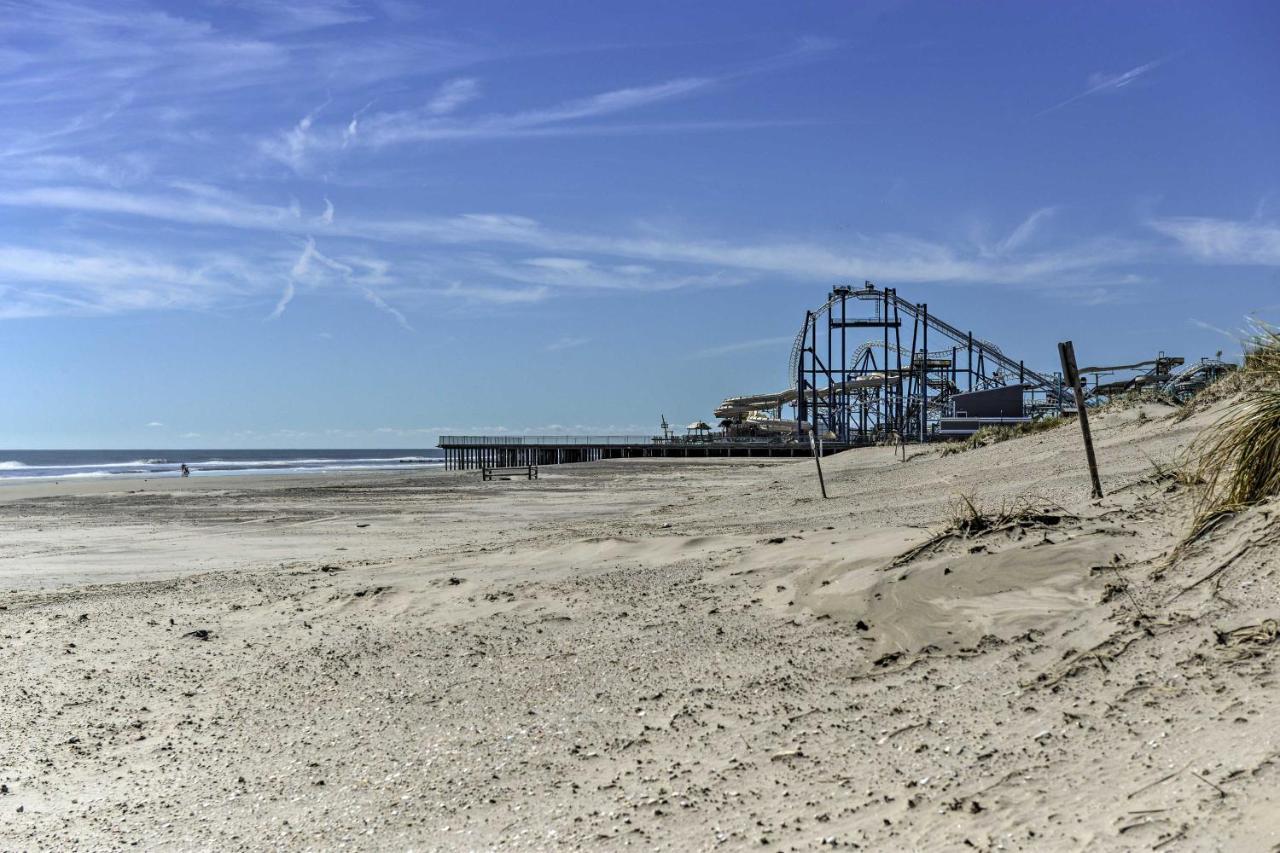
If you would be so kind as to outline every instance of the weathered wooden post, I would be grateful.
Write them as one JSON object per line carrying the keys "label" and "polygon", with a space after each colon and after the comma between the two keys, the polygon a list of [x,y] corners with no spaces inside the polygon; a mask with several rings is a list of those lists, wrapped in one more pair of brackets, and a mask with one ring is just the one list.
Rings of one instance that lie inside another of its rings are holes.
{"label": "weathered wooden post", "polygon": [[810,429],[808,433],[810,443],[817,471],[822,497],[826,500],[828,496],[825,487],[825,483],[821,467],[820,456],[814,434],[814,430]]}
{"label": "weathered wooden post", "polygon": [[1092,484],[1092,497],[1098,499],[1103,497],[1084,396],[1078,371],[1073,342],[1067,341],[1058,344],[1064,378],[1073,390]]}

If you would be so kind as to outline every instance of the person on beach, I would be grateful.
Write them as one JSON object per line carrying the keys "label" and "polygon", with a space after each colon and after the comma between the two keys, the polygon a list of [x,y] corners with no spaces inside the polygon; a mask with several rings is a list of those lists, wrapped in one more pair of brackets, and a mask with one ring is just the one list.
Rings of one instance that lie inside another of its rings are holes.
{"label": "person on beach", "polygon": [[180,467],[181,477],[185,478],[190,476],[190,470],[186,463],[182,463]]}

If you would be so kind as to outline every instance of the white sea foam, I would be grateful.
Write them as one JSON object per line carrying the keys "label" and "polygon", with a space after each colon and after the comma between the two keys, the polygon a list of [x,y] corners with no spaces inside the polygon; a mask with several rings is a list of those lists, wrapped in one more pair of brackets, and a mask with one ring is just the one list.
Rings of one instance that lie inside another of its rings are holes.
{"label": "white sea foam", "polygon": [[8,461],[0,462],[0,470],[21,470],[25,469],[48,470],[70,470],[93,469],[122,468],[155,464],[172,464],[176,465],[179,463],[168,463],[167,460],[140,459],[106,463],[92,463],[61,465],[34,465],[17,461]]}
{"label": "white sea foam", "polygon": [[[191,461],[187,463],[193,475],[215,476],[219,475],[296,474],[354,471],[372,471],[413,470],[443,466],[444,457],[408,456],[379,456],[353,458],[313,457],[298,459],[220,459]],[[179,476],[179,462],[158,458],[150,458],[106,463],[101,462],[78,464],[36,465],[15,460],[0,461],[0,481],[56,480],[76,478],[112,477],[123,478],[169,478]]]}

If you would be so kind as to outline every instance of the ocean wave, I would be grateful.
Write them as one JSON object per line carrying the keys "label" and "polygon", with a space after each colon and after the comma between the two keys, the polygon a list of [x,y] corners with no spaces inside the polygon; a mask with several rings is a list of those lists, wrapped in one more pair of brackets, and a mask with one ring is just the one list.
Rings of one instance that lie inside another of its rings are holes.
{"label": "ocean wave", "polygon": [[[310,457],[299,459],[275,458],[237,460],[221,458],[207,460],[195,459],[186,461],[193,475],[213,476],[224,475],[278,475],[354,471],[403,471],[444,466],[444,457],[415,455],[344,458],[328,457]],[[103,477],[133,478],[144,477],[166,479],[180,476],[179,462],[159,457],[111,462],[87,462],[79,464],[35,464],[18,460],[0,461],[0,481],[12,482],[16,481]]]}
{"label": "ocean wave", "polygon": [[228,465],[262,467],[362,463],[379,463],[398,464],[404,462],[426,463],[443,462],[443,457],[407,457],[393,456],[391,457],[376,457],[342,458],[329,457],[294,459],[233,460],[225,459],[216,459],[189,461],[190,466]]}
{"label": "ocean wave", "polygon": [[[443,464],[443,457],[395,456],[388,457],[333,458],[327,457],[296,459],[261,459],[239,460],[227,459],[187,460],[188,467],[223,466],[250,467],[267,469],[285,467],[334,464],[339,465],[355,463],[410,464]],[[32,464],[14,460],[0,461],[0,471],[33,469],[50,471],[96,469],[126,469],[152,465],[172,465],[176,471],[180,461],[173,461],[163,458],[147,458],[112,462],[71,464]]]}
{"label": "ocean wave", "polygon": [[401,470],[411,467],[431,467],[444,465],[444,458],[409,462],[404,462],[394,459],[350,460],[329,460],[306,463],[294,460],[283,460],[275,463],[247,462],[243,463],[227,462],[219,464],[207,463],[189,463],[193,473],[226,474],[252,472],[272,473],[315,472],[374,469],[381,470]]}
{"label": "ocean wave", "polygon": [[[282,464],[271,466],[231,466],[208,468],[190,465],[192,476],[208,477],[217,476],[329,474],[338,474],[350,472],[407,472],[417,470],[442,468],[445,461],[441,459],[405,464],[393,460],[388,462],[356,464],[335,464],[303,466]],[[161,479],[174,479],[182,476],[177,468],[159,469],[122,466],[111,466],[110,470],[60,470],[30,467],[20,471],[13,469],[0,472],[0,482],[15,483],[35,481],[99,478],[136,479],[144,478]]]}
{"label": "ocean wave", "polygon": [[141,476],[136,474],[121,474],[105,471],[94,471],[90,472],[80,472],[60,474],[38,474],[16,477],[6,477],[2,479],[12,482],[24,482],[34,480],[59,480],[68,479],[124,477],[133,476]]}
{"label": "ocean wave", "polygon": [[106,463],[94,463],[46,465],[36,465],[12,460],[0,462],[0,470],[21,470],[25,469],[44,470],[71,470],[90,469],[123,468],[153,464],[175,464],[163,459],[137,459]]}

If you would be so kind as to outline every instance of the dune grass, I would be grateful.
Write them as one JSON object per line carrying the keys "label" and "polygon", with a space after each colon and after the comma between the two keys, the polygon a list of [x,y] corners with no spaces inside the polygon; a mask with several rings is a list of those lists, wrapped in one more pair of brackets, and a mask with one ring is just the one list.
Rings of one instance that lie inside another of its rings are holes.
{"label": "dune grass", "polygon": [[1170,395],[1158,389],[1134,389],[1114,395],[1105,402],[1093,407],[1092,411],[1103,412],[1120,411],[1147,404],[1166,406],[1176,409],[1181,407],[1180,403]]}
{"label": "dune grass", "polygon": [[963,540],[1002,532],[1055,527],[1065,520],[1075,521],[1077,517],[1058,505],[1044,498],[1027,495],[1011,500],[1004,500],[996,507],[985,504],[974,493],[960,493],[955,498],[946,519],[947,524],[942,530],[894,558],[889,565],[889,569],[905,565],[953,540]]}
{"label": "dune grass", "polygon": [[1280,331],[1261,325],[1252,340],[1247,344],[1243,368],[1238,373],[1239,395],[1224,415],[1198,438],[1191,449],[1195,477],[1204,483],[1197,506],[1191,539],[1198,538],[1225,515],[1280,494]]}
{"label": "dune grass", "polygon": [[1066,421],[1060,416],[1051,416],[1014,426],[991,426],[983,427],[963,441],[954,442],[944,445],[941,450],[941,455],[946,456],[1041,432],[1058,427]]}

